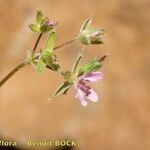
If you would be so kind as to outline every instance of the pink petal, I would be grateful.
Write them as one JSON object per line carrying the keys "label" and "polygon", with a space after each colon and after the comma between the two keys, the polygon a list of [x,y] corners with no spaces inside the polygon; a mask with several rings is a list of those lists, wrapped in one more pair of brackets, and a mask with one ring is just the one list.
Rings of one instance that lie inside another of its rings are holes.
{"label": "pink petal", "polygon": [[98,97],[96,93],[92,88],[90,91],[91,92],[87,97],[88,99],[94,102],[97,102],[98,101]]}
{"label": "pink petal", "polygon": [[85,99],[85,93],[82,92],[84,91],[82,91],[78,88],[76,88],[76,93],[77,91],[76,95],[76,99],[77,97],[79,99],[82,106],[86,107],[88,104]]}
{"label": "pink petal", "polygon": [[103,78],[103,72],[92,72],[94,73],[90,73],[84,76],[82,79],[90,82],[94,82],[98,80]]}

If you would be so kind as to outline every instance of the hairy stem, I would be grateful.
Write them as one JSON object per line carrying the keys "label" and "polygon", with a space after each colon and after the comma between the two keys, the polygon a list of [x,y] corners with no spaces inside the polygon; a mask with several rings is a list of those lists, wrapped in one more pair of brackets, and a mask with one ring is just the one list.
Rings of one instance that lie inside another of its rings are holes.
{"label": "hairy stem", "polygon": [[76,39],[73,39],[62,44],[55,47],[54,46],[54,50],[61,48],[68,45],[69,44],[70,44],[76,41],[78,39],[74,38]]}
{"label": "hairy stem", "polygon": [[13,69],[8,75],[4,77],[5,78],[1,80],[0,83],[0,87],[10,78],[19,70],[28,64],[25,63],[22,63],[20,64]]}

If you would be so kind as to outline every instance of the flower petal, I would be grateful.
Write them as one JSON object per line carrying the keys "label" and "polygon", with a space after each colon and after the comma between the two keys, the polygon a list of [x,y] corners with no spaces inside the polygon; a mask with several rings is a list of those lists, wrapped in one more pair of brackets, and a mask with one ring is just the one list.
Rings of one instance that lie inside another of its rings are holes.
{"label": "flower petal", "polygon": [[98,101],[98,97],[96,93],[93,89],[90,89],[90,93],[91,92],[87,97],[88,99],[94,102],[97,102]]}
{"label": "flower petal", "polygon": [[79,89],[81,88],[76,87],[76,96],[75,97],[79,99],[82,106],[86,107],[88,104],[85,99],[85,93],[82,93],[84,92]]}
{"label": "flower petal", "polygon": [[90,73],[84,76],[82,79],[86,81],[93,82],[97,81],[98,80],[103,78],[103,72],[92,72],[94,73]]}

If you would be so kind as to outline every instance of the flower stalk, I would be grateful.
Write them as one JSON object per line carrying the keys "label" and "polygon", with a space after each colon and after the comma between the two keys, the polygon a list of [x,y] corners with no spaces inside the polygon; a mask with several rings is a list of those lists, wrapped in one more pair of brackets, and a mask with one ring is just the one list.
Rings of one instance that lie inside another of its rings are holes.
{"label": "flower stalk", "polygon": [[9,79],[18,71],[22,68],[26,66],[28,64],[24,63],[22,63],[17,66],[7,75],[0,81],[0,87]]}
{"label": "flower stalk", "polygon": [[39,42],[43,34],[44,33],[40,33],[37,39],[32,52],[32,56],[34,56],[34,54],[38,45]]}

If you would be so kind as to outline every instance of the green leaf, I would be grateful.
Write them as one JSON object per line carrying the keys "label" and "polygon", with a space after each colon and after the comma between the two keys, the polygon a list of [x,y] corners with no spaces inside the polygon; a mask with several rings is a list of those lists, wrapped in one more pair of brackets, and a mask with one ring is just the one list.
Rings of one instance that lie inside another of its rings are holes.
{"label": "green leaf", "polygon": [[72,84],[72,83],[65,81],[67,82],[65,82],[59,86],[55,93],[54,92],[54,96],[59,96],[57,95],[65,94],[68,89],[69,89]]}
{"label": "green leaf", "polygon": [[82,32],[84,30],[88,29],[90,26],[92,22],[92,19],[91,18],[87,18],[83,23],[81,29],[80,27],[80,32]]}
{"label": "green leaf", "polygon": [[49,35],[49,36],[46,43],[45,50],[45,51],[49,51],[52,52],[53,50],[54,44],[55,46],[56,33],[55,32],[51,32]]}
{"label": "green leaf", "polygon": [[36,70],[41,73],[42,72],[44,71],[46,67],[46,63],[41,59],[40,58],[37,65],[37,69]]}
{"label": "green leaf", "polygon": [[36,25],[32,24],[28,26],[30,27],[29,28],[34,32],[40,32],[40,25]]}
{"label": "green leaf", "polygon": [[41,24],[43,21],[43,15],[41,11],[37,11],[36,22],[37,24]]}
{"label": "green leaf", "polygon": [[90,61],[82,67],[80,69],[78,74],[79,76],[85,73],[85,74],[88,73],[96,71],[102,67],[102,65],[99,61],[98,59],[94,59],[96,60],[92,60]]}

